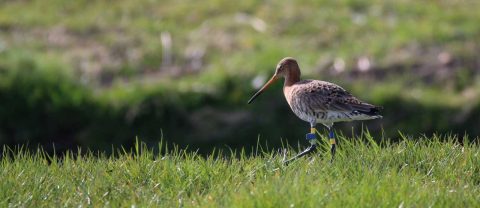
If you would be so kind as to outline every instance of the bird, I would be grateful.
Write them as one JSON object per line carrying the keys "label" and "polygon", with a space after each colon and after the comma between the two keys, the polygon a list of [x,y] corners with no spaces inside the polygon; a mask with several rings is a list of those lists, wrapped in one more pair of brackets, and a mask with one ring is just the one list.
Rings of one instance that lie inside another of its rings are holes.
{"label": "bird", "polygon": [[316,126],[318,123],[322,124],[329,130],[330,150],[333,162],[336,150],[336,141],[334,135],[333,126],[335,122],[362,120],[368,120],[382,118],[380,111],[382,107],[373,105],[360,100],[343,88],[336,84],[325,81],[308,79],[302,80],[300,78],[301,73],[300,68],[296,60],[291,57],[285,57],[277,64],[274,75],[249,99],[247,103],[250,104],[270,86],[276,81],[282,78],[284,79],[283,93],[289,106],[295,115],[302,120],[310,123],[310,133],[306,133],[306,139],[311,143],[309,147],[294,157],[284,162],[287,164],[297,159],[315,151],[317,146],[316,131]]}

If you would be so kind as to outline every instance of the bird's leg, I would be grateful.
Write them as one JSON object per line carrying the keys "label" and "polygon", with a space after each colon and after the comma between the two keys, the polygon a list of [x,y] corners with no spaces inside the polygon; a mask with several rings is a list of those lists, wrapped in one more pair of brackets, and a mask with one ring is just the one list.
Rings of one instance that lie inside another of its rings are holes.
{"label": "bird's leg", "polygon": [[313,153],[316,149],[317,146],[316,145],[317,141],[316,136],[316,129],[314,124],[311,125],[310,133],[306,134],[306,138],[309,142],[310,143],[310,147],[309,147],[297,155],[290,159],[284,162],[285,165],[287,165],[291,162],[295,160],[308,154]]}
{"label": "bird's leg", "polygon": [[329,131],[329,138],[331,146],[331,151],[332,157],[331,162],[333,162],[335,156],[336,150],[336,140],[334,136],[334,132],[333,129],[330,128]]}

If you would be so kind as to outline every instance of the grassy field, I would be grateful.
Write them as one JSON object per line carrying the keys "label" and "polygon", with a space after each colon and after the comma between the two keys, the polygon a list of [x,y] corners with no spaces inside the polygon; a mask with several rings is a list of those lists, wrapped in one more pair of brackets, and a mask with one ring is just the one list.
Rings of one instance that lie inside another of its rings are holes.
{"label": "grassy field", "polygon": [[383,128],[387,137],[398,137],[397,131],[413,134],[453,133],[458,134],[480,135],[477,123],[480,116],[480,65],[477,58],[480,47],[480,3],[474,0],[458,1],[390,1],[368,0],[315,1],[311,0],[279,2],[250,0],[238,2],[210,0],[201,3],[191,0],[175,1],[171,0],[157,1],[146,0],[94,1],[33,0],[29,1],[0,1],[0,98],[2,105],[0,112],[0,145],[31,144],[43,145],[47,152],[54,142],[59,151],[79,146],[106,151],[113,145],[131,146],[136,136],[153,145],[161,135],[178,145],[202,148],[227,145],[236,148],[254,146],[258,135],[272,144],[280,137],[297,141],[300,132],[307,127],[292,114],[281,93],[281,82],[276,85],[253,105],[245,105],[260,83],[270,77],[278,61],[285,56],[298,58],[304,78],[321,79],[339,84],[361,99],[384,107],[384,119],[360,123],[341,124],[335,127],[346,132],[365,124],[376,134]]}
{"label": "grassy field", "polygon": [[[478,144],[480,109],[480,66],[478,55],[480,48],[480,3],[474,0],[456,1],[391,1],[369,0],[314,1],[310,0],[281,2],[249,0],[240,2],[209,0],[199,3],[193,0],[142,0],[96,1],[33,0],[29,1],[0,1],[0,145],[5,145],[0,163],[0,207],[104,206],[219,207],[341,207],[362,205],[366,207],[480,207],[480,149]],[[286,56],[297,57],[305,78],[328,80],[339,84],[366,101],[384,106],[384,119],[335,127],[340,132],[348,133],[368,125],[375,135],[385,134],[387,139],[365,135],[360,138],[341,137],[337,158],[332,165],[326,146],[314,157],[301,159],[286,168],[281,162],[300,150],[286,146],[286,156],[282,150],[267,148],[249,149],[258,140],[281,148],[280,138],[296,143],[308,126],[292,114],[281,94],[280,83],[253,105],[246,105],[246,101],[256,90],[255,82],[269,79],[278,60]],[[476,143],[457,143],[459,138],[430,136],[438,132],[468,133]],[[175,148],[165,149],[165,144],[151,150],[162,136],[169,142],[193,148],[186,151]],[[101,153],[84,152],[79,156],[65,152],[77,147],[101,150]],[[33,148],[11,149],[18,144],[44,145],[42,149],[32,153]],[[136,135],[149,145],[132,144]],[[207,154],[214,147],[225,151]],[[415,137],[398,136],[399,130]],[[111,151],[122,144],[127,150]],[[232,147],[232,152],[225,152],[226,146]]]}
{"label": "grassy field", "polygon": [[[87,152],[81,156],[67,154],[60,158],[47,156],[41,151],[30,153],[20,149],[14,150],[4,149],[0,165],[0,207],[26,206],[31,207],[74,206],[113,207],[123,206],[198,207],[338,207],[352,206],[373,207],[480,207],[480,150],[478,144],[468,143],[468,139],[463,139],[463,145],[453,141],[459,138],[448,137],[416,138],[405,137],[398,143],[391,143],[386,140],[378,145],[367,134],[361,138],[339,138],[340,145],[336,159],[332,164],[324,143],[322,151],[312,157],[299,160],[287,167],[281,165],[285,155],[279,151],[259,148],[256,154],[248,155],[241,152],[233,152],[226,154],[214,153],[205,157],[192,152],[176,149],[166,150],[165,145],[155,152],[138,143],[131,151],[122,150],[113,156],[104,156]],[[287,158],[296,152],[289,148]]]}
{"label": "grassy field", "polygon": [[[180,80],[178,85],[186,91],[201,84],[200,92],[209,92],[218,85],[219,80],[227,79],[231,76],[249,77],[270,74],[277,61],[286,56],[298,57],[306,75],[317,76],[330,69],[333,62],[343,63],[339,72],[356,70],[358,58],[369,58],[373,69],[388,70],[398,65],[407,68],[417,65],[437,68],[437,56],[443,53],[448,61],[461,62],[462,67],[471,68],[470,62],[478,50],[480,28],[478,24],[480,3],[471,0],[454,2],[382,1],[374,0],[366,1],[346,0],[338,1],[266,2],[250,0],[239,3],[212,0],[200,3],[191,0],[177,1],[121,0],[113,4],[107,0],[94,2],[82,0],[74,3],[57,0],[35,1],[5,1],[0,3],[0,52],[18,57],[25,53],[29,56],[62,63],[65,70],[72,70],[86,84],[96,86],[100,82],[102,86],[122,86],[126,83],[146,80],[158,82],[168,82],[172,77]],[[161,40],[162,35],[171,37],[170,50]],[[166,53],[172,58],[166,64],[163,57]]]}

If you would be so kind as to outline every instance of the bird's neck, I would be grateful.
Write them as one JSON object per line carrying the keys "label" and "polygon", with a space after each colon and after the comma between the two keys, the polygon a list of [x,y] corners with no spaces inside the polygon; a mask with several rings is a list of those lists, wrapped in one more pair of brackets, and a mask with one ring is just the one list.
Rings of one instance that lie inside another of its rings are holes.
{"label": "bird's neck", "polygon": [[285,77],[284,87],[288,87],[291,86],[296,83],[300,81],[300,70],[298,69],[293,69],[288,72]]}

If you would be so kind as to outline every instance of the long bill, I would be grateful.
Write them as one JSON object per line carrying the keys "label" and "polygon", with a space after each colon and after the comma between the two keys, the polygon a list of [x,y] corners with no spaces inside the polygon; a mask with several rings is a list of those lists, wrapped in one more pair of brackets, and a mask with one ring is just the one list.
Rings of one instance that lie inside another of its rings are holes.
{"label": "long bill", "polygon": [[274,82],[278,79],[278,76],[276,75],[274,75],[263,87],[248,100],[248,104],[249,104],[257,97],[261,94],[262,94],[264,90],[265,90]]}

